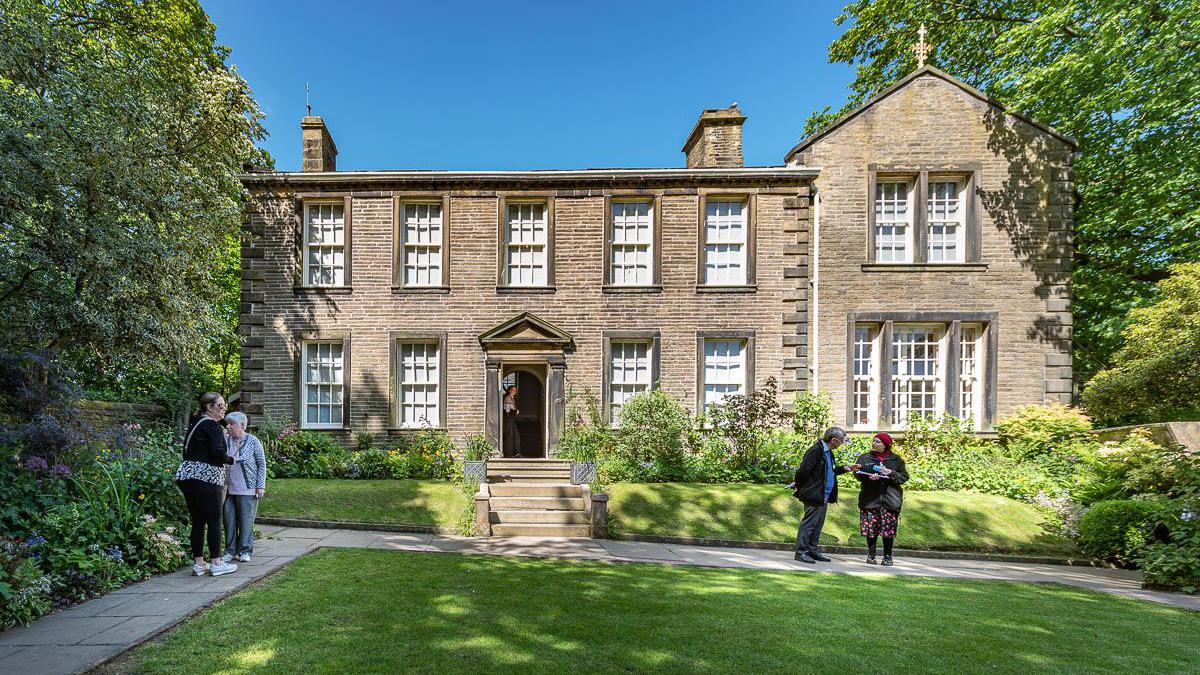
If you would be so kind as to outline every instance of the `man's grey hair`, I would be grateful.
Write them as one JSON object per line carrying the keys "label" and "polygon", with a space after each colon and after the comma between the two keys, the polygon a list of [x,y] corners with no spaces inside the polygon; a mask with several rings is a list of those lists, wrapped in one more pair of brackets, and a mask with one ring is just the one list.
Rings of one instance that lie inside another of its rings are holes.
{"label": "man's grey hair", "polygon": [[248,423],[248,419],[244,412],[237,411],[226,413],[225,419],[229,422],[238,424],[245,429]]}
{"label": "man's grey hair", "polygon": [[834,439],[844,440],[846,436],[846,432],[842,428],[834,426],[836,427],[831,427],[826,430],[823,435],[823,441],[828,442]]}

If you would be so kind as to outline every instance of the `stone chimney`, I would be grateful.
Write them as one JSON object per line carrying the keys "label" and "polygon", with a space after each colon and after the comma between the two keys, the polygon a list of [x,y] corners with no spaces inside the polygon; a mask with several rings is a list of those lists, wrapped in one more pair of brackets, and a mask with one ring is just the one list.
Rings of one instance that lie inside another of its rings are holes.
{"label": "stone chimney", "polygon": [[742,126],[746,119],[734,101],[729,108],[704,110],[681,150],[686,154],[686,168],[726,168],[743,166],[742,141]]}
{"label": "stone chimney", "polygon": [[336,171],[336,158],[338,150],[321,116],[304,116],[301,121],[302,137],[302,164],[301,171],[306,172],[329,172]]}

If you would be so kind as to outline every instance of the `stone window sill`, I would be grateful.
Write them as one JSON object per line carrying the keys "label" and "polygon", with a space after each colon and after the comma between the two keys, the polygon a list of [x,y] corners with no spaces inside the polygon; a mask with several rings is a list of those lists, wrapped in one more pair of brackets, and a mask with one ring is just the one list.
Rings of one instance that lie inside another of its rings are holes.
{"label": "stone window sill", "polygon": [[638,286],[606,285],[602,287],[602,292],[606,294],[652,294],[661,293],[664,288],[660,285]]}
{"label": "stone window sill", "polygon": [[448,427],[444,426],[436,426],[434,427],[388,427],[386,431],[388,436],[399,436],[417,434],[426,431],[433,431],[448,432]]}
{"label": "stone window sill", "polygon": [[298,295],[348,295],[352,294],[352,286],[293,286],[294,293]]}
{"label": "stone window sill", "polygon": [[546,294],[552,294],[556,292],[556,287],[552,286],[540,287],[499,286],[496,286],[496,293],[501,295]]}
{"label": "stone window sill", "polygon": [[412,294],[416,295],[423,294],[449,294],[451,290],[449,286],[393,286],[391,291],[395,294]]}
{"label": "stone window sill", "polygon": [[886,263],[864,262],[861,266],[862,272],[986,272],[988,268],[988,263]]}
{"label": "stone window sill", "polygon": [[708,293],[712,293],[716,294],[723,293],[756,293],[759,288],[756,284],[737,286],[722,286],[696,285],[696,292],[701,294]]}

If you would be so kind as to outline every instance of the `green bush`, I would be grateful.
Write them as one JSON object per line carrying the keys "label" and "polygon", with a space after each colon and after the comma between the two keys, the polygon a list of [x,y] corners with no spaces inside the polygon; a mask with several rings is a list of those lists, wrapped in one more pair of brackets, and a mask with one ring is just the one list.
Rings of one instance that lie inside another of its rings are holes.
{"label": "green bush", "polygon": [[620,408],[618,434],[618,447],[625,457],[636,462],[649,461],[656,465],[665,480],[683,480],[687,472],[687,456],[685,438],[692,425],[692,420],[686,409],[674,398],[659,388],[636,395]]}
{"label": "green bush", "polygon": [[21,539],[31,534],[29,527],[35,517],[53,506],[66,500],[70,482],[65,475],[52,473],[52,467],[42,462],[30,462],[31,457],[23,457],[11,448],[0,448],[0,536]]}
{"label": "green bush", "polygon": [[777,382],[770,376],[762,386],[747,394],[730,395],[718,404],[712,406],[707,410],[703,426],[712,434],[722,437],[728,445],[730,451],[728,462],[733,464],[733,469],[746,469],[760,466],[760,457],[775,431],[784,421],[785,415],[777,399]]}
{"label": "green bush", "polygon": [[606,423],[595,395],[589,390],[576,391],[573,387],[569,387],[567,395],[563,429],[559,439],[557,456],[563,459],[580,462],[602,462],[614,457],[617,453],[617,432]]}
{"label": "green bush", "polygon": [[977,443],[970,421],[947,415],[938,418],[926,417],[917,413],[910,413],[903,434],[898,440],[896,451],[903,454],[907,461],[918,461],[926,457],[959,452]]}
{"label": "green bush", "polygon": [[271,445],[267,457],[268,469],[272,478],[330,478],[338,476],[349,457],[349,452],[329,436],[319,432],[288,429],[283,431]]}
{"label": "green bush", "polygon": [[1098,502],[1085,512],[1079,522],[1079,546],[1083,552],[1093,557],[1126,564],[1132,563],[1142,552],[1150,540],[1151,532],[1161,509],[1161,505],[1146,501],[1128,500],[1110,500]]}
{"label": "green bush", "polygon": [[177,526],[188,521],[186,505],[173,477],[182,457],[173,429],[159,426],[133,430],[139,432],[135,448],[118,460],[114,455],[113,460],[123,463],[123,475],[129,486],[129,491],[140,504],[144,513],[151,514],[168,525]]}
{"label": "green bush", "polygon": [[15,625],[27,625],[49,610],[51,605],[51,588],[50,577],[42,572],[33,556],[30,545],[24,540],[0,539],[0,632]]}
{"label": "green bush", "polygon": [[482,434],[474,434],[468,440],[464,452],[464,459],[468,461],[482,461],[496,455],[496,449],[491,442],[487,440],[486,436]]}
{"label": "green bush", "polygon": [[1186,592],[1194,593],[1200,590],[1200,532],[1200,455],[1180,451],[1175,462],[1174,484],[1172,488],[1173,499],[1159,510],[1155,529],[1166,530],[1166,537],[1147,545],[1139,559],[1146,582],[1177,587]]}
{"label": "green bush", "polygon": [[1033,465],[1018,462],[1002,453],[992,444],[980,443],[971,446],[918,457],[911,460],[904,454],[910,479],[905,485],[906,489],[918,491],[938,490],[971,491],[1030,501],[1040,494],[1058,494],[1059,492],[1051,479]]}
{"label": "green bush", "polygon": [[1016,456],[1031,458],[1067,452],[1080,442],[1090,440],[1092,425],[1088,417],[1077,409],[1060,404],[1034,405],[1023,406],[1012,415],[994,424],[1000,442],[1010,453]]}
{"label": "green bush", "polygon": [[794,401],[791,413],[793,431],[802,439],[809,439],[809,443],[814,442],[822,436],[825,429],[833,425],[832,401],[830,395],[826,393],[813,393],[805,391],[798,394]]}

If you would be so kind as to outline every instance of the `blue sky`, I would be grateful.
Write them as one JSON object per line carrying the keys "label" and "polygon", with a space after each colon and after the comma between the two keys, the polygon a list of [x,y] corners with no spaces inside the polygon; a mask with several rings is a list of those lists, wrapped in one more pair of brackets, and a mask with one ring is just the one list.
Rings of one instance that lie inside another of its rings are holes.
{"label": "blue sky", "polygon": [[748,118],[743,132],[746,165],[777,165],[800,135],[810,112],[843,103],[854,71],[844,64],[829,65],[826,47],[844,29],[833,24],[842,2],[773,1],[734,3],[701,1],[420,2],[201,0],[240,73],[249,81],[265,114],[269,138],[264,142],[282,171],[299,167],[299,120],[304,115],[305,81],[311,83],[313,112],[324,117],[339,148],[338,169],[522,169],[683,166],[681,146],[701,110],[737,102]]}

